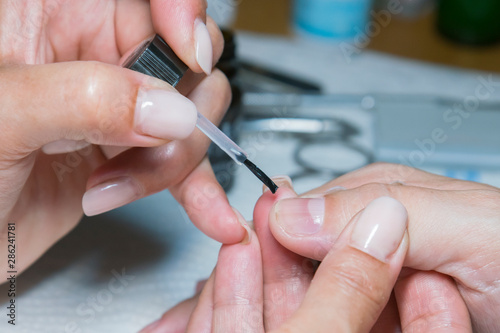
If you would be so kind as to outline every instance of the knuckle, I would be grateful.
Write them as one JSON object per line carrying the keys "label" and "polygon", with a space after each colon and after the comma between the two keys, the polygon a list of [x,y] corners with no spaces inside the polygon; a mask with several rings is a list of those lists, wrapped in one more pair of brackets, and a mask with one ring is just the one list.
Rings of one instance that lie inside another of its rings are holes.
{"label": "knuckle", "polygon": [[[353,192],[348,196],[333,194],[326,197],[327,201],[327,215],[339,217],[340,221],[344,221],[345,224],[349,221],[372,201],[380,197],[386,196],[394,198],[400,198],[405,188],[398,184],[390,184],[373,182],[361,185],[351,190]],[[343,225],[336,223],[338,229],[336,230],[338,235],[342,231],[345,225]]]}
{"label": "knuckle", "polygon": [[98,106],[101,98],[106,93],[109,74],[106,66],[97,62],[85,62],[79,69],[80,73],[78,73],[80,78],[79,83],[72,88],[79,91],[72,91],[75,95],[78,94],[82,96],[82,101],[87,108],[87,110],[91,110]]}
{"label": "knuckle", "polygon": [[371,175],[372,175],[381,181],[387,183],[392,183],[396,181],[403,181],[408,178],[415,173],[417,169],[407,166],[403,165],[384,162],[377,162],[366,167],[366,172]]}
{"label": "knuckle", "polygon": [[115,98],[116,87],[119,87],[120,82],[120,78],[116,77],[116,73],[111,69],[109,65],[93,61],[82,63],[79,69],[79,73],[76,74],[80,77],[76,85],[72,85],[74,91],[71,92],[82,97],[83,106],[87,107],[87,111],[99,110],[100,106],[103,105],[102,101],[106,101],[111,98]]}
{"label": "knuckle", "polygon": [[[120,122],[127,122],[131,116],[134,104],[132,99],[136,97],[133,92],[132,86],[128,84],[128,80],[118,77],[119,72],[109,66],[109,65],[97,62],[90,61],[84,63],[79,66],[77,76],[80,80],[74,80],[75,84],[70,84],[69,94],[72,96],[80,96],[78,106],[75,110],[76,116],[81,118],[86,123],[88,127],[102,132],[101,135],[113,131],[117,127]],[[95,133],[83,133],[87,140],[91,140]]]}
{"label": "knuckle", "polygon": [[357,188],[359,194],[358,197],[362,201],[364,206],[365,206],[370,202],[382,196],[397,197],[401,190],[401,186],[396,184],[392,185],[383,183],[368,183],[361,186]]}

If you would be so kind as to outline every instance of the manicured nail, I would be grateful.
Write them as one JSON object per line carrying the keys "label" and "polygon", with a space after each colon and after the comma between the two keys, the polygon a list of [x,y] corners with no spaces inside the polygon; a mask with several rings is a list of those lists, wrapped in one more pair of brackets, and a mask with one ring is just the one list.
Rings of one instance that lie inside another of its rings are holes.
{"label": "manicured nail", "polygon": [[91,144],[83,140],[78,141],[70,140],[59,140],[47,144],[42,147],[42,150],[45,154],[50,155],[74,152],[89,146]]}
{"label": "manicured nail", "polygon": [[380,197],[369,204],[360,215],[355,225],[352,233],[350,242],[352,246],[366,253],[383,262],[386,262],[389,256],[393,254],[398,248],[404,236],[407,225],[408,216],[405,207],[398,201],[390,197]]}
{"label": "manicured nail", "polygon": [[87,216],[92,216],[100,214],[122,206],[142,197],[142,191],[141,189],[132,178],[124,177],[100,184],[88,190],[84,195],[82,200],[82,204],[84,212]]}
{"label": "manicured nail", "polygon": [[171,92],[163,90],[145,90],[141,89],[138,94],[137,99],[134,124],[136,131],[142,134],[164,139],[176,140],[177,139],[184,139],[192,133],[196,125],[197,117],[196,105],[187,98],[176,92]]}
{"label": "manicured nail", "polygon": [[245,219],[241,214],[239,211],[232,207],[231,207],[233,210],[239,222],[245,230],[246,232],[246,234],[244,238],[241,242],[241,244],[246,245],[250,243],[252,239],[252,230],[249,225]]}
{"label": "manicured nail", "polygon": [[200,18],[195,20],[194,31],[196,58],[199,65],[206,74],[209,75],[211,74],[213,63],[213,54],[212,43],[209,32],[205,24]]}
{"label": "manicured nail", "polygon": [[[281,176],[277,176],[271,177],[272,180],[279,188],[284,187],[291,189],[293,189],[292,181],[290,177],[285,175],[279,175]],[[265,185],[263,185],[263,193],[265,193],[268,191],[270,191],[268,187]]]}
{"label": "manicured nail", "polygon": [[282,200],[277,203],[275,208],[276,220],[278,224],[285,233],[298,236],[311,235],[317,233],[321,228],[324,222],[325,206],[325,198],[294,198]]}
{"label": "manicured nail", "polygon": [[160,323],[160,320],[158,319],[142,329],[139,333],[152,333],[154,329],[156,329]]}

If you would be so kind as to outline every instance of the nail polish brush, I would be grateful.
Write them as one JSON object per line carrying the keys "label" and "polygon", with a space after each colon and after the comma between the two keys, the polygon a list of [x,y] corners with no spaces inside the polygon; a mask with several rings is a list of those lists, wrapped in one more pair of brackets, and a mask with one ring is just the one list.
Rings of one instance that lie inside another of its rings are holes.
{"label": "nail polish brush", "polygon": [[[141,73],[158,78],[166,82],[175,87],[186,72],[188,68],[176,55],[173,51],[159,35],[155,35],[153,38],[145,42],[132,53],[123,64],[123,66]],[[239,165],[244,165],[265,185],[274,193],[278,188],[276,184],[260,169],[248,159],[248,154],[228,137],[216,126],[200,113],[198,111],[197,127],[220,148],[228,155]]]}

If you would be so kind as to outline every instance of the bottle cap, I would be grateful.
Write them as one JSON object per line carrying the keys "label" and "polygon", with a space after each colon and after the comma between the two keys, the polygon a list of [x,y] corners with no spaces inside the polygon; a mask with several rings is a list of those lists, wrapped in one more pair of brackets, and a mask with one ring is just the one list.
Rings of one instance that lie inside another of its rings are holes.
{"label": "bottle cap", "polygon": [[166,43],[159,35],[155,35],[153,38],[145,42],[132,53],[127,59],[123,65],[123,67],[128,68],[141,73],[158,78],[166,82],[175,87],[188,69],[188,66],[183,63]]}

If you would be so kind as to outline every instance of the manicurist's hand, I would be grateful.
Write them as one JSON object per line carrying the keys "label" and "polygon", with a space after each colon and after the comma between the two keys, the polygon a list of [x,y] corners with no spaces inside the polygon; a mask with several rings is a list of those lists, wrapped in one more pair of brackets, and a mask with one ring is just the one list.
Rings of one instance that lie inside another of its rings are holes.
{"label": "manicurist's hand", "polygon": [[202,289],[197,295],[173,308],[159,320],[144,329],[141,333],[196,332],[368,332],[375,324],[388,301],[404,260],[408,245],[408,239],[406,231],[407,215],[405,208],[396,200],[388,197],[378,198],[353,217],[333,246],[329,250],[317,270],[311,260],[298,255],[281,246],[273,237],[269,229],[268,221],[269,211],[277,200],[290,200],[297,197],[287,179],[275,179],[280,188],[276,195],[266,192],[258,202],[254,215],[256,232],[250,231],[250,236],[241,244],[225,245],[221,248],[216,268]]}
{"label": "manicurist's hand", "polygon": [[[7,259],[7,224],[13,222],[18,242],[17,257],[23,259],[15,264],[18,271],[25,269],[56,241],[72,229],[80,219],[84,210],[87,215],[99,214],[166,188],[183,204],[194,223],[208,235],[224,243],[240,242],[245,234],[204,156],[210,141],[195,128],[197,109],[215,123],[220,121],[229,103],[230,93],[227,81],[220,72],[212,69],[222,51],[223,43],[220,32],[213,21],[205,15],[206,2],[202,0],[176,1],[172,0],[84,1],[59,0],[41,1],[10,0],[0,2],[0,201],[0,244],[2,257]],[[127,54],[155,32],[164,37],[178,55],[191,69],[177,90],[160,81],[118,66]],[[0,270],[7,271],[5,259],[0,266]]]}
{"label": "manicurist's hand", "polygon": [[[394,298],[383,313],[384,327],[398,327],[405,332],[471,332],[471,324],[475,332],[500,332],[500,288],[499,284],[500,268],[500,190],[487,185],[442,177],[404,166],[387,164],[375,164],[341,177],[298,198],[279,200],[270,213],[270,228],[274,237],[284,246],[295,253],[318,260],[326,260],[342,237],[343,230],[360,211],[368,210],[373,200],[382,196],[390,196],[403,203],[408,212],[409,249],[404,262],[405,269],[394,288]],[[389,328],[379,332],[391,332]]]}

